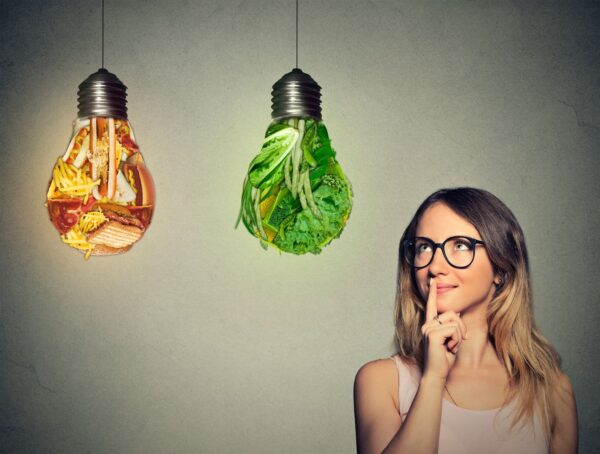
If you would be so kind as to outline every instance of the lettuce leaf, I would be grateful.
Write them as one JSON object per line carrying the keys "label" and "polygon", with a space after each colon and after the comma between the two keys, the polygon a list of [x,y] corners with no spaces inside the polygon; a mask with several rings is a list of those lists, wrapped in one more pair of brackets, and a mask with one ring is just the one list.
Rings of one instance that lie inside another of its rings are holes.
{"label": "lettuce leaf", "polygon": [[309,253],[317,254],[321,253],[321,248],[340,235],[350,211],[351,207],[350,191],[344,181],[337,175],[326,175],[323,179],[322,183],[313,193],[314,200],[321,213],[321,218],[316,218],[310,209],[306,209],[297,214],[294,220],[284,227],[282,234],[277,235],[274,241],[276,246],[284,251],[299,254]]}

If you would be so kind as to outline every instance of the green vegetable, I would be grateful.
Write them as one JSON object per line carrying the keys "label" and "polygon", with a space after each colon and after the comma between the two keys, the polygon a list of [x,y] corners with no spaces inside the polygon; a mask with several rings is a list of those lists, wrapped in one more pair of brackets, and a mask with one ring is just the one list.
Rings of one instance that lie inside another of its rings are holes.
{"label": "green vegetable", "polygon": [[283,230],[284,235],[278,235],[275,239],[275,245],[282,250],[299,254],[309,253],[320,254],[321,248],[340,235],[351,209],[351,201],[347,185],[338,175],[326,175],[323,182],[313,193],[314,200],[321,214],[321,218],[316,217],[311,210],[305,209],[296,216],[294,221],[288,224]]}
{"label": "green vegetable", "polygon": [[287,218],[291,217],[294,213],[300,209],[300,203],[292,197],[290,190],[286,188],[281,189],[271,210],[263,219],[263,223],[270,228],[276,231],[279,230],[281,223]]}
{"label": "green vegetable", "polygon": [[307,202],[312,212],[317,218],[321,218],[321,214],[316,204],[315,203],[311,188],[310,179],[307,171],[304,175],[303,182],[304,194],[305,192]]}
{"label": "green vegetable", "polygon": [[254,187],[259,187],[265,178],[274,171],[278,169],[279,164],[284,160],[294,147],[299,135],[296,129],[287,127],[278,131],[265,138],[261,151],[251,163],[249,167],[248,174],[250,181]]}
{"label": "green vegetable", "polygon": [[255,200],[254,205],[256,215],[258,230],[260,235],[260,239],[267,240],[267,237],[261,222],[260,220],[261,216],[260,209],[261,195],[260,190],[255,190],[254,196]]}
{"label": "green vegetable", "polygon": [[239,214],[235,226],[237,228],[239,224],[240,220],[242,220],[245,226],[250,233],[254,235],[256,230],[255,227],[254,215],[254,210],[251,208],[253,203],[252,200],[252,193],[253,189],[251,185],[247,176],[243,184],[242,201]]}
{"label": "green vegetable", "polygon": [[293,158],[289,154],[285,161],[284,171],[285,183],[288,188],[291,188],[292,184],[291,179],[291,159]]}
{"label": "green vegetable", "polygon": [[313,142],[313,149],[312,154],[318,165],[322,165],[328,162],[330,158],[335,158],[335,152],[331,146],[331,142],[328,135],[327,130],[323,124],[319,123],[317,126],[316,136]]}
{"label": "green vegetable", "polygon": [[336,159],[325,125],[311,118],[288,118],[272,123],[269,127],[260,152],[251,163],[243,186],[240,212],[235,226],[242,222],[248,231],[259,240],[263,247],[271,246],[281,251],[297,254],[311,253],[318,254],[324,246],[340,235],[350,214],[352,203],[352,192],[350,184]]}
{"label": "green vegetable", "polygon": [[306,125],[306,131],[302,140],[301,146],[303,152],[303,156],[305,160],[311,167],[315,167],[317,164],[317,162],[311,153],[314,143],[316,136],[317,126],[313,120],[307,120]]}
{"label": "green vegetable", "polygon": [[292,195],[295,198],[298,192],[298,186],[300,167],[302,156],[301,142],[301,138],[304,132],[304,120],[298,120],[298,131],[300,138],[296,142],[294,150],[292,154],[292,185],[291,189]]}
{"label": "green vegetable", "polygon": [[272,123],[267,130],[265,134],[265,137],[271,136],[273,134],[288,127],[287,125],[279,123]]}

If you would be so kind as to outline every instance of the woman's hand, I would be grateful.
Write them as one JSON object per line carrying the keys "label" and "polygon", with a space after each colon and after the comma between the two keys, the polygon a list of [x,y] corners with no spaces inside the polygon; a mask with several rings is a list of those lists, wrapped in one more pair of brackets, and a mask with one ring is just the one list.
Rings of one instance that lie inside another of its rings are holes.
{"label": "woman's hand", "polygon": [[452,311],[446,312],[439,316],[437,312],[437,284],[433,278],[430,278],[429,292],[426,307],[426,319],[424,324],[421,329],[424,338],[426,356],[425,359],[425,368],[423,376],[428,376],[438,378],[445,381],[455,360],[455,356],[463,339],[467,337],[466,327],[458,314]]}

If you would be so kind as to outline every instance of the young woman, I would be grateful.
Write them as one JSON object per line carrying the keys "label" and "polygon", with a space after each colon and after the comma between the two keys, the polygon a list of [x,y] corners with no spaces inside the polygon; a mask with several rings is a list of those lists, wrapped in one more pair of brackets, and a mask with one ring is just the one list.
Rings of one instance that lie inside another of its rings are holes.
{"label": "young woman", "polygon": [[505,204],[489,192],[471,188],[456,188],[437,191],[423,202],[401,238],[396,306],[396,337],[399,353],[391,358],[369,362],[357,372],[354,391],[357,446],[359,454],[382,453],[577,453],[578,433],[576,405],[570,381],[560,370],[558,354],[541,334],[534,322],[527,253],[523,233],[515,217]]}

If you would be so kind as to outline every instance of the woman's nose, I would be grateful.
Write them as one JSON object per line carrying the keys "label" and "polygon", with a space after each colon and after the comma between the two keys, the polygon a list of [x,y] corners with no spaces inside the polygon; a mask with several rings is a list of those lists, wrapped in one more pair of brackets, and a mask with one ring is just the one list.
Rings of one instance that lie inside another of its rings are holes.
{"label": "woman's nose", "polygon": [[433,275],[444,274],[447,270],[448,264],[443,254],[441,247],[436,247],[433,254],[432,260],[429,266],[429,273]]}

